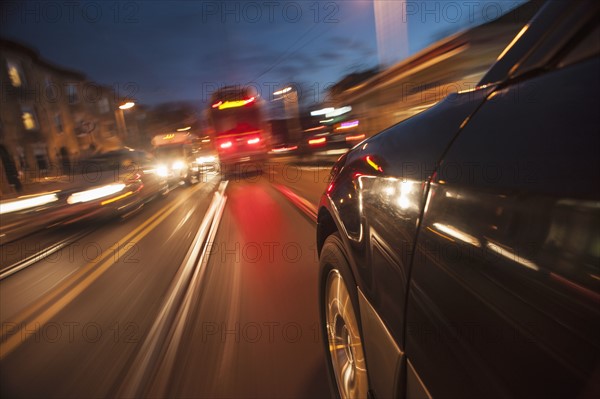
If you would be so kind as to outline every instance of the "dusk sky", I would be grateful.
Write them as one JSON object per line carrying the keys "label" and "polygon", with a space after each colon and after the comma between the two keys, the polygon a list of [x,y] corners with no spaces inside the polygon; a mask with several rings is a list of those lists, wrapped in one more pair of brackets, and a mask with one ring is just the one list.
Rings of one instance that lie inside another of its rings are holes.
{"label": "dusk sky", "polygon": [[[86,1],[62,2],[4,2],[1,7],[1,37],[17,41],[38,50],[43,58],[62,67],[83,72],[89,79],[118,89],[121,95],[132,94],[140,103],[151,104],[179,100],[202,101],[217,87],[232,84],[253,84],[266,99],[273,91],[294,82],[301,85],[303,103],[316,103],[324,99],[324,89],[349,73],[374,67],[378,64],[373,0],[353,0],[348,1],[249,1],[98,2]],[[518,5],[523,1],[470,1],[461,2],[425,1],[407,2],[409,49],[412,55],[441,37],[494,18]],[[129,87],[134,87],[135,93],[129,93]]]}

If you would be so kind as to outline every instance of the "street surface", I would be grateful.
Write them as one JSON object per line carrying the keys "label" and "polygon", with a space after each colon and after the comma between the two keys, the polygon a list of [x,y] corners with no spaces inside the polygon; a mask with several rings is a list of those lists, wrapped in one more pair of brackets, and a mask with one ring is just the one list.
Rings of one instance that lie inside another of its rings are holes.
{"label": "street surface", "polygon": [[317,288],[318,261],[316,252],[314,211],[319,197],[327,185],[329,166],[301,167],[274,160],[261,174],[248,172],[228,176],[226,181],[214,173],[195,186],[179,186],[163,199],[156,199],[125,219],[102,221],[81,221],[66,227],[39,232],[1,247],[0,313],[3,337],[0,345],[2,397],[90,397],[121,396],[313,398],[329,396],[322,339],[318,325]]}

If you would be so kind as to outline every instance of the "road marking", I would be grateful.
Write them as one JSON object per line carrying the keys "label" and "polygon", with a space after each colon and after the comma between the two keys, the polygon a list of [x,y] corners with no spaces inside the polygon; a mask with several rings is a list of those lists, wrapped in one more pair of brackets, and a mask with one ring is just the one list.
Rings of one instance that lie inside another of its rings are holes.
{"label": "road marking", "polygon": [[122,397],[131,397],[148,396],[144,391],[146,379],[154,376],[153,390],[162,392],[162,395],[155,392],[151,396],[162,397],[166,390],[179,346],[192,303],[195,290],[198,286],[208,261],[208,245],[216,234],[227,198],[224,194],[227,184],[226,180],[215,193],[196,235],[169,289],[169,293],[160,310],[157,317],[137,354],[121,387],[117,396]]}
{"label": "road marking", "polygon": [[[4,358],[35,333],[54,316],[63,309],[95,281],[115,263],[115,257],[110,255],[119,254],[119,248],[126,248],[128,244],[135,243],[143,238],[198,190],[202,186],[197,186],[192,190],[188,191],[184,196],[174,203],[162,209],[112,246],[98,258],[82,267],[77,273],[71,276],[51,293],[42,298],[23,311],[13,323],[18,326],[17,331],[11,330],[8,338],[8,331],[3,331],[0,347],[0,361]],[[25,324],[26,321],[33,317],[37,313],[41,314]],[[51,301],[55,302],[44,311],[42,311]],[[28,332],[24,337],[22,333],[24,329]],[[68,288],[79,280],[81,280],[70,289]],[[65,294],[58,298],[63,293]]]}
{"label": "road marking", "polygon": [[317,222],[317,206],[316,206],[306,199],[297,194],[286,186],[278,184],[271,184],[276,189],[282,194],[294,205],[310,218],[312,221]]}
{"label": "road marking", "polygon": [[207,237],[201,254],[198,260],[198,265],[190,283],[181,308],[177,315],[176,321],[173,325],[166,351],[157,373],[156,374],[148,396],[153,397],[163,397],[167,396],[167,392],[168,384],[171,378],[177,355],[185,327],[188,321],[189,312],[191,311],[193,298],[198,298],[197,293],[200,288],[202,279],[206,270],[210,255],[208,252],[210,249],[208,244],[213,243],[222,218],[227,198],[224,194],[222,200],[217,208]]}

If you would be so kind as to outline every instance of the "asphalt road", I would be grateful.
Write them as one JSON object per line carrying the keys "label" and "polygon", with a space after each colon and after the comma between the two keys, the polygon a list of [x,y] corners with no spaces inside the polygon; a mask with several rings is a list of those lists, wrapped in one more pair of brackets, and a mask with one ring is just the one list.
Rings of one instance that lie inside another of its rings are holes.
{"label": "asphalt road", "polygon": [[313,209],[326,186],[328,167],[299,167],[276,160],[263,174],[230,175],[226,184],[216,175],[193,187],[178,187],[166,199],[156,200],[124,220],[87,223],[39,233],[21,241],[0,247],[3,267],[67,239],[64,247],[0,281],[0,312],[2,339],[0,346],[0,378],[2,397],[131,397],[312,398],[329,396],[322,339],[318,325],[317,290],[317,260]]}

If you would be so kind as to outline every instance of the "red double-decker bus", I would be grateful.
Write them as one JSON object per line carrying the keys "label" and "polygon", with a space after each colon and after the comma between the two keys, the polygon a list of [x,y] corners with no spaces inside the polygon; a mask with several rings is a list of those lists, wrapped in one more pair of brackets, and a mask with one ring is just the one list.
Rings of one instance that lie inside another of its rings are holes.
{"label": "red double-decker bus", "polygon": [[270,127],[264,115],[264,102],[257,93],[253,92],[252,88],[244,88],[237,86],[229,86],[218,90],[211,97],[210,106],[207,111],[207,122],[209,126],[209,133],[213,138],[220,160],[222,173],[234,171],[234,166],[245,163],[253,163],[256,170],[261,170],[262,165],[266,159],[270,140]]}

